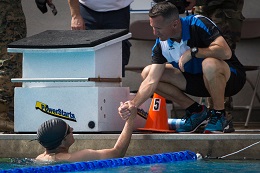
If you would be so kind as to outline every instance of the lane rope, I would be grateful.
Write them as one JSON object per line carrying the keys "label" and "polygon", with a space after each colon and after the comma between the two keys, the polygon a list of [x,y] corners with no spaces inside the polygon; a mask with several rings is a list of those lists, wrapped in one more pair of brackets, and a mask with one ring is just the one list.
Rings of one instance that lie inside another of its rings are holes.
{"label": "lane rope", "polygon": [[140,165],[151,164],[160,163],[164,163],[180,161],[197,160],[197,154],[191,151],[187,150],[185,151],[175,152],[158,154],[150,155],[136,156],[120,158],[111,159],[103,160],[99,160],[83,162],[68,163],[62,164],[52,165],[37,167],[29,167],[10,169],[4,170],[0,170],[0,173],[43,173],[64,172],[70,172],[89,171],[97,169],[108,168],[123,166]]}

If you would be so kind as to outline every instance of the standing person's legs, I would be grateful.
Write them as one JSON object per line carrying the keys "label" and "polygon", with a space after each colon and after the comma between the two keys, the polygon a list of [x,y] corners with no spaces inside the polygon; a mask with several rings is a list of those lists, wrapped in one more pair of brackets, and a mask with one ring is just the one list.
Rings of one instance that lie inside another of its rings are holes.
{"label": "standing person's legs", "polygon": [[94,29],[102,29],[102,24],[101,22],[102,18],[102,14],[101,12],[97,12],[92,10],[85,6],[81,4],[80,5],[80,13],[84,20],[85,24],[86,30],[91,29],[91,30]]}
{"label": "standing person's legs", "polygon": [[[87,29],[129,29],[130,21],[130,6],[128,6],[122,9],[113,11],[103,12],[97,12],[90,9],[82,5],[80,5],[80,11],[83,18],[85,22],[86,28]],[[130,56],[130,50],[131,44],[128,40],[124,40],[123,42],[122,40],[122,75],[124,78],[125,74],[125,66],[128,64]]]}
{"label": "standing person's legs", "polygon": [[[103,22],[102,22],[104,30],[105,29],[128,29],[129,31],[130,19],[130,6],[128,6],[124,8],[119,10],[107,12],[103,14]],[[129,62],[130,54],[130,50],[131,44],[128,40],[124,40],[123,42],[122,40],[122,76],[125,77],[125,67]]]}

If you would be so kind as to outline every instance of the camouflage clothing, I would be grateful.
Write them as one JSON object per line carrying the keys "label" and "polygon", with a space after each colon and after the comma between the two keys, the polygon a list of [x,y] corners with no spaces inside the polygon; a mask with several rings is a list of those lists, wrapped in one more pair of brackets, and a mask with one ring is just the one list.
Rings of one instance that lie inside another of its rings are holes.
{"label": "camouflage clothing", "polygon": [[21,78],[22,70],[22,55],[15,53],[7,53],[7,45],[10,43],[23,38],[26,37],[26,25],[25,16],[23,12],[22,7],[21,0],[0,0],[0,104],[4,104],[10,107],[13,101],[14,89],[14,85],[11,81],[11,78],[17,78],[17,77]]}
{"label": "camouflage clothing", "polygon": [[199,0],[196,5],[203,5],[201,6],[196,6],[195,11],[195,13],[200,14],[201,14],[208,17],[213,21],[215,22],[222,32],[224,37],[232,50],[235,50],[236,46],[236,41],[237,43],[240,39],[241,35],[242,23],[245,18],[242,14],[242,9],[244,4],[244,0],[206,0],[204,4],[198,4]]}

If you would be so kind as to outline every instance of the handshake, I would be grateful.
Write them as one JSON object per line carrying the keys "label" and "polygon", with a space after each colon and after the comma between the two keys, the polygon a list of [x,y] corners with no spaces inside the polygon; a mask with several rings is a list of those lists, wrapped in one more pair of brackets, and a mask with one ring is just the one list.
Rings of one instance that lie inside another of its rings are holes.
{"label": "handshake", "polygon": [[188,2],[185,0],[152,0],[156,3],[163,2],[163,1],[167,1],[175,5],[177,8],[179,12],[179,14],[181,14],[185,13],[185,9],[188,5],[189,7],[189,2]]}
{"label": "handshake", "polygon": [[53,15],[56,15],[57,13],[56,7],[55,6],[52,2],[52,0],[35,0],[35,2],[37,6],[42,13],[46,13],[48,10],[46,4],[48,4],[48,5],[52,10]]}

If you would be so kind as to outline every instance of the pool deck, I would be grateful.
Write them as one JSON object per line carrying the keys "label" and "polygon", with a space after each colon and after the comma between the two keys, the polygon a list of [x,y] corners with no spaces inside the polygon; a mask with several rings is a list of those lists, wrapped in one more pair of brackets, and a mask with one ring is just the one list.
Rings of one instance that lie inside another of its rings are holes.
{"label": "pool deck", "polygon": [[[174,152],[189,150],[200,153],[204,156],[207,156],[213,158],[218,158],[235,152],[237,153],[224,158],[226,159],[260,159],[260,124],[256,123],[257,124],[250,124],[248,129],[241,124],[235,124],[236,131],[232,133],[218,134],[206,134],[194,133],[190,134],[168,133],[134,132],[132,138],[130,145],[125,156],[133,156],[155,154],[159,153]],[[25,158],[33,158],[45,150],[35,141],[30,141],[36,138],[36,134],[2,134],[0,136],[0,158],[8,157]],[[118,133],[86,133],[82,134],[74,134],[75,142],[71,148],[71,152],[85,148],[100,149],[113,147],[119,135]]]}

